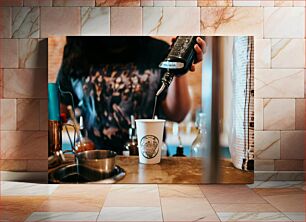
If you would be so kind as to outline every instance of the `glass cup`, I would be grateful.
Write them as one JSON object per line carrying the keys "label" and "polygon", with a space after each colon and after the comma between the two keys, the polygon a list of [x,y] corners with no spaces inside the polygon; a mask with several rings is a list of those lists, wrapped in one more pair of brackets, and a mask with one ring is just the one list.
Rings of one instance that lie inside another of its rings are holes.
{"label": "glass cup", "polygon": [[139,119],[137,120],[136,121],[136,127],[138,144],[139,154],[139,162],[145,164],[155,164],[160,163],[161,159],[161,148],[163,141],[163,136],[165,120],[157,119]]}

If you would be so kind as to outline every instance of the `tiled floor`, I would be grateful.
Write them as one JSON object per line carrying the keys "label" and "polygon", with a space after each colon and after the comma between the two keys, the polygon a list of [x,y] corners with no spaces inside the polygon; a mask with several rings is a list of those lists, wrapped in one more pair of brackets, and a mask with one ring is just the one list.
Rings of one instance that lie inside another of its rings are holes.
{"label": "tiled floor", "polygon": [[154,184],[142,185],[58,185],[38,184],[1,181],[1,190],[0,221],[126,221],[253,221],[305,221],[305,188],[303,182],[256,182],[252,185],[158,185]]}

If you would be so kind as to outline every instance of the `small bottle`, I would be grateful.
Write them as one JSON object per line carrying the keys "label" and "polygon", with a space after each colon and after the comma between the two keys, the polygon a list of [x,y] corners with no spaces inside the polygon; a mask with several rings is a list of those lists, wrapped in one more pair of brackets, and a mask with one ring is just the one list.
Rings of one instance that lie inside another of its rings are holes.
{"label": "small bottle", "polygon": [[197,123],[198,133],[195,139],[192,144],[191,149],[191,157],[203,157],[204,153],[204,144],[206,137],[207,132],[204,124],[205,120],[205,114],[203,113],[199,113],[198,116]]}
{"label": "small bottle", "polygon": [[179,141],[179,145],[178,145],[176,150],[176,154],[172,155],[175,157],[186,157],[186,155],[184,155],[184,148],[182,144],[181,138],[182,137],[178,136]]}
{"label": "small bottle", "polygon": [[76,144],[75,149],[77,153],[89,150],[93,150],[95,149],[95,145],[94,144],[88,137],[88,133],[85,127],[84,126],[83,118],[84,117],[80,116],[80,129],[79,140]]}
{"label": "small bottle", "polygon": [[[138,146],[136,133],[135,120],[134,116],[132,114],[131,116],[131,125],[129,129],[129,139],[124,146],[124,150],[125,154],[123,153],[124,156],[130,156],[128,155],[134,156],[138,155]],[[129,151],[129,155],[128,153]]]}

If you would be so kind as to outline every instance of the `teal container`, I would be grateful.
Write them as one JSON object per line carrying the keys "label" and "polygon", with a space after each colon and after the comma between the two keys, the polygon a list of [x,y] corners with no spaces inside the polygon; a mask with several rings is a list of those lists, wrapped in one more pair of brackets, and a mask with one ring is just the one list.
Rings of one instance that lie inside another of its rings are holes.
{"label": "teal container", "polygon": [[60,107],[59,92],[58,85],[55,83],[48,83],[48,118],[49,120],[60,121]]}

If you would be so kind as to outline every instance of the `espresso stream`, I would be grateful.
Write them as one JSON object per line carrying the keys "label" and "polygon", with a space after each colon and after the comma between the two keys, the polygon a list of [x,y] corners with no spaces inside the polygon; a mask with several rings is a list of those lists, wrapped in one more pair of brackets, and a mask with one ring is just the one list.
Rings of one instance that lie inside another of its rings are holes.
{"label": "espresso stream", "polygon": [[156,118],[155,117],[156,108],[158,96],[156,94],[155,99],[153,111],[152,119]]}

